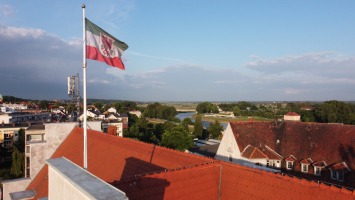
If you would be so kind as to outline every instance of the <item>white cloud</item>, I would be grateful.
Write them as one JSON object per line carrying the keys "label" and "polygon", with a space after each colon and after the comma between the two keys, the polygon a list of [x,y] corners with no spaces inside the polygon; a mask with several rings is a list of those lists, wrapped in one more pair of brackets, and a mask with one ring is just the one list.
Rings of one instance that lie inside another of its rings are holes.
{"label": "white cloud", "polygon": [[[150,58],[161,64],[149,71],[142,69],[135,73],[110,67],[101,62],[88,60],[87,74],[88,86],[88,98],[123,99],[141,101],[230,101],[247,100],[251,101],[266,100],[304,100],[355,99],[353,91],[355,83],[354,56],[342,55],[330,52],[314,53],[269,59],[263,59],[253,56],[254,62],[248,63],[244,66],[236,66],[232,69],[185,63],[179,59],[154,56],[145,53],[127,52],[131,56],[136,56],[135,59]],[[4,95],[12,95],[22,97],[39,99],[62,98],[67,98],[66,85],[67,77],[79,73],[82,79],[82,39],[74,38],[68,42],[43,30],[37,29],[0,26],[0,61],[0,92]],[[248,74],[241,73],[243,67],[249,68]],[[170,61],[163,65],[164,61]]]}
{"label": "white cloud", "polygon": [[14,15],[15,13],[15,12],[11,6],[3,4],[0,4],[0,16],[10,17]]}
{"label": "white cloud", "polygon": [[44,35],[45,31],[44,31],[40,29],[24,28],[12,27],[0,26],[0,36],[2,37],[15,39],[13,38],[28,38],[30,37],[35,39],[40,37]]}

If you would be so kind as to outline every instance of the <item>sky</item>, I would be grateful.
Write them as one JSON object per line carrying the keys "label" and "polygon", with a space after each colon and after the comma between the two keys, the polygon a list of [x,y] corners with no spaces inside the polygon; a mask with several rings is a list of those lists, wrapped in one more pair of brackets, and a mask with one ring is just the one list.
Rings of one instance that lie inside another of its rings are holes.
{"label": "sky", "polygon": [[324,101],[328,100],[351,101],[355,99],[355,0],[349,0],[300,0],[296,1],[286,0],[252,0],[248,1],[238,0],[215,1],[211,0],[153,0],[147,1],[127,0],[84,1],[0,0],[0,94],[32,99],[71,99],[67,94],[67,77],[79,74],[82,87],[83,67],[83,44],[82,3],[86,4],[85,16],[112,35],[128,44],[129,48],[124,53],[122,58],[127,70],[121,70],[93,60],[87,60],[87,97],[92,98],[139,101]]}

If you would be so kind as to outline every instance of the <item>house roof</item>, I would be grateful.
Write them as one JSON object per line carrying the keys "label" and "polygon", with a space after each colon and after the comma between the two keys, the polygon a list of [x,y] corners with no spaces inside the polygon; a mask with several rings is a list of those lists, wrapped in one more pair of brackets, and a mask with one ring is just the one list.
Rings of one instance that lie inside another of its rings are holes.
{"label": "house roof", "polygon": [[250,145],[248,145],[244,150],[242,153],[242,156],[249,159],[255,159],[268,158],[268,156],[262,152],[262,151],[255,147]]}
{"label": "house roof", "polygon": [[271,122],[231,122],[230,124],[238,145],[239,149],[244,149],[247,145],[260,146],[264,146],[266,145],[282,156],[285,157],[292,155],[296,158],[300,159],[311,158],[312,160],[323,161],[330,165],[336,163],[344,161],[348,164],[350,168],[355,170],[355,156],[353,156],[355,147],[355,126],[351,125],[312,123],[307,123],[290,121],[286,121],[281,123]]}
{"label": "house roof", "polygon": [[298,113],[294,112],[289,112],[284,115],[288,116],[300,116]]}
{"label": "house roof", "polygon": [[313,163],[313,161],[309,158],[305,159],[302,159],[300,162],[300,163],[309,165]]}
{"label": "house roof", "polygon": [[[92,130],[88,130],[88,171],[107,182],[129,178],[139,174],[158,172],[163,170],[181,168],[187,166],[191,166],[206,163],[213,161],[212,159],[169,149],[125,138],[113,136]],[[83,166],[83,129],[75,127],[64,141],[58,148],[51,158],[65,157],[80,166]],[[34,179],[30,184],[27,189],[31,189],[36,190],[36,198],[44,197],[48,195],[48,181],[47,176],[48,170],[46,165]]]}
{"label": "house roof", "polygon": [[[88,171],[103,180],[115,186],[126,193],[129,199],[222,199],[226,200],[233,199],[279,199],[283,198],[292,199],[351,199],[355,198],[355,192],[345,189],[294,178],[228,163],[152,145],[129,139],[113,136],[96,131],[88,130]],[[75,127],[72,131],[51,158],[65,157],[81,167],[83,162],[83,129]],[[35,199],[48,196],[48,167],[46,164],[39,173],[28,186],[27,190],[35,190],[36,194]]]}
{"label": "house roof", "polygon": [[[291,121],[285,121],[283,122],[231,122],[230,124],[238,145],[239,149],[243,149],[249,145],[258,146],[262,147],[267,146],[283,157],[287,157],[291,155],[300,160],[310,158],[314,161],[324,161],[330,166],[337,163],[344,162],[347,164],[350,170],[355,171],[355,158],[354,154],[355,144],[355,126],[353,125],[314,123],[307,123]],[[351,184],[355,186],[355,178],[352,182],[350,179]]]}

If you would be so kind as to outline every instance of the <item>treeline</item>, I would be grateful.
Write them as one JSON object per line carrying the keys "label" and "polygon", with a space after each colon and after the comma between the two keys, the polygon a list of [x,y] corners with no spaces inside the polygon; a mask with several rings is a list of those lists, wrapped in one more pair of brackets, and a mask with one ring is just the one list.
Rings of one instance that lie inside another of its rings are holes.
{"label": "treeline", "polygon": [[12,96],[3,96],[3,102],[14,103],[18,103],[28,101],[29,101],[31,100],[19,98]]}
{"label": "treeline", "polygon": [[[290,112],[295,112],[301,115],[301,121],[306,122],[333,123],[338,123],[351,124],[355,125],[355,104],[353,103],[332,100],[319,103],[300,102],[278,103],[261,104],[248,102],[244,101],[233,103],[224,103],[216,105],[222,110],[228,112],[232,112],[236,116],[257,116],[264,117],[270,119],[275,119],[282,118],[285,113]],[[211,111],[212,103],[204,102],[197,105],[198,109],[199,107],[198,113],[210,113]]]}

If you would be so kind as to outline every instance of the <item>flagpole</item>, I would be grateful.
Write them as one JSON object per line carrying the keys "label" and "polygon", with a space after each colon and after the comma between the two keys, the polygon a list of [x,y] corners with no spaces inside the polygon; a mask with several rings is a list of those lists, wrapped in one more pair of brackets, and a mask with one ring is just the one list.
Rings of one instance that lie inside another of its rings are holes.
{"label": "flagpole", "polygon": [[83,166],[86,171],[87,169],[87,126],[87,103],[86,84],[86,65],[87,67],[86,58],[86,34],[85,13],[85,4],[82,4],[83,16],[83,108],[84,106],[83,111],[84,120],[83,124],[84,128],[84,137],[83,141],[84,143],[84,147],[83,152],[84,156],[83,160],[84,162]]}

